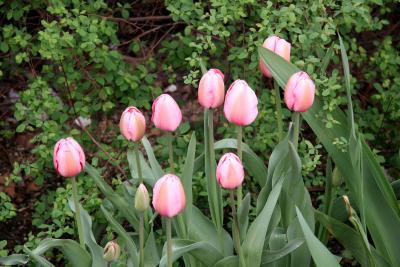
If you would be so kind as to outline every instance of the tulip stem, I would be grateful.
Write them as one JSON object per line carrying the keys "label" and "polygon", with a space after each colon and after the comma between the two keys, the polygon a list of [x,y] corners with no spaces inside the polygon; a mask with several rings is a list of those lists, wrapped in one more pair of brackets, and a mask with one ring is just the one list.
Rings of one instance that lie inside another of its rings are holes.
{"label": "tulip stem", "polygon": [[140,251],[140,267],[144,267],[144,213],[142,212],[140,212],[140,218],[139,233]]}
{"label": "tulip stem", "polygon": [[245,267],[245,263],[244,260],[242,256],[241,245],[240,236],[240,232],[238,226],[238,221],[236,209],[235,204],[234,194],[234,190],[230,190],[230,199],[232,211],[232,234],[235,246],[236,251],[241,263],[240,267]]}
{"label": "tulip stem", "polygon": [[299,133],[300,115],[300,113],[298,112],[294,112],[292,118],[294,126],[293,144],[297,152],[298,147]]}
{"label": "tulip stem", "polygon": [[[241,162],[243,162],[242,157],[242,143],[243,135],[242,126],[237,126],[237,151],[238,157],[239,157]],[[240,207],[243,196],[242,195],[242,186],[240,185],[237,189],[237,203],[238,207]]]}
{"label": "tulip stem", "polygon": [[166,227],[167,235],[167,267],[172,267],[173,260],[172,257],[172,236],[171,223],[172,219],[171,218],[167,218],[167,223]]}
{"label": "tulip stem", "polygon": [[75,209],[75,213],[76,225],[78,230],[78,234],[80,243],[80,246],[84,249],[85,249],[85,245],[84,240],[83,231],[81,219],[80,208],[79,203],[79,199],[77,187],[76,178],[74,177],[72,177],[72,190],[73,198]]}
{"label": "tulip stem", "polygon": [[143,183],[142,169],[141,168],[139,152],[139,143],[135,145],[135,153],[137,169],[138,174],[138,178],[139,184],[142,183]]}
{"label": "tulip stem", "polygon": [[278,135],[279,141],[281,141],[283,137],[283,118],[282,113],[281,102],[280,91],[278,83],[274,80],[275,98],[276,109],[277,115],[277,119]]}
{"label": "tulip stem", "polygon": [[175,172],[174,167],[173,149],[173,144],[172,146],[173,140],[173,134],[169,132],[168,135],[168,140],[169,156],[169,162],[171,170],[171,173],[174,173]]}

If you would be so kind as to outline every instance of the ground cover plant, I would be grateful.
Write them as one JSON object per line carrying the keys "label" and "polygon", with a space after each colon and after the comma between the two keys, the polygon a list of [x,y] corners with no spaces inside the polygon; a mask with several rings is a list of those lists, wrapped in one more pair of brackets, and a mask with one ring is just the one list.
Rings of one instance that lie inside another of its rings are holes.
{"label": "ground cover plant", "polygon": [[156,1],[149,3],[55,1],[30,3],[15,1],[0,4],[3,21],[1,51],[2,76],[1,137],[1,232],[0,263],[8,265],[15,264],[57,266],[273,266],[398,266],[397,246],[399,217],[397,176],[399,172],[398,111],[399,95],[398,15],[396,2],[371,1],[342,3],[338,1],[289,3],[284,1],[270,2],[247,1],[229,2]]}

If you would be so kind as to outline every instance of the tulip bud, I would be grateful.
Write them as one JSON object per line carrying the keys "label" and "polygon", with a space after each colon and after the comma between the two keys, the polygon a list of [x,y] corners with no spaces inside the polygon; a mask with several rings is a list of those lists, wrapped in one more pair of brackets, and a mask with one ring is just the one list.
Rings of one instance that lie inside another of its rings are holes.
{"label": "tulip bud", "polygon": [[140,212],[144,212],[149,206],[149,201],[150,201],[148,192],[144,184],[142,183],[141,183],[138,188],[135,195],[135,209]]}
{"label": "tulip bud", "polygon": [[199,84],[198,95],[198,100],[201,105],[205,108],[216,108],[223,104],[225,87],[224,86],[224,76],[220,70],[216,69],[210,69],[207,73],[203,75],[201,79]]}
{"label": "tulip bud", "polygon": [[308,110],[312,106],[314,99],[315,91],[315,87],[314,83],[310,78],[308,74],[302,71],[301,71],[292,75],[287,82],[284,94],[285,103],[289,109],[298,112],[304,112]]}
{"label": "tulip bud", "polygon": [[229,189],[233,189],[241,185],[244,179],[244,169],[241,161],[239,157],[233,153],[226,153],[220,159],[217,167],[216,174],[218,183],[224,188]]}
{"label": "tulip bud", "polygon": [[158,128],[165,131],[175,131],[179,126],[181,122],[182,118],[182,114],[180,109],[178,105],[175,101],[170,95],[166,94],[162,94],[154,100],[152,107],[152,121],[155,125]]}
{"label": "tulip bud", "polygon": [[343,197],[343,201],[344,200],[347,212],[348,212],[349,218],[351,218],[353,214],[353,210],[351,205],[350,202],[350,201],[347,195],[344,195]]}
{"label": "tulip bud", "polygon": [[152,203],[154,208],[161,216],[165,216],[170,218],[175,216],[181,212],[185,207],[185,193],[179,177],[175,175],[171,174],[166,174],[157,181],[153,189],[153,199]]}
{"label": "tulip bud", "polygon": [[[270,50],[282,57],[287,61],[290,62],[290,56],[291,44],[285,40],[280,38],[276,36],[269,36],[264,42],[262,46],[265,48]],[[260,58],[259,62],[259,66],[262,73],[266,76],[270,78],[272,77],[272,75],[265,64],[261,58]]]}
{"label": "tulip bud", "polygon": [[53,159],[54,166],[57,172],[61,175],[65,177],[73,177],[80,173],[84,169],[85,165],[85,155],[81,147],[72,137],[67,137],[69,138],[59,140],[56,144],[54,148]]}
{"label": "tulip bud", "polygon": [[237,125],[242,126],[251,124],[256,118],[258,113],[257,104],[258,106],[258,101],[257,97],[254,92],[244,80],[236,80],[230,87],[227,92],[225,99],[224,108],[224,114],[228,121]]}
{"label": "tulip bud", "polygon": [[337,187],[341,185],[343,180],[342,177],[341,173],[340,173],[338,168],[336,167],[335,167],[332,174],[332,182],[333,186]]}
{"label": "tulip bud", "polygon": [[120,120],[119,127],[120,125],[120,130],[124,137],[129,140],[137,141],[141,140],[144,135],[146,126],[145,118],[140,110],[133,106],[126,108],[121,117]]}
{"label": "tulip bud", "polygon": [[118,259],[120,255],[120,247],[116,242],[110,241],[109,241],[104,248],[103,253],[103,259],[108,262],[110,262],[114,261]]}

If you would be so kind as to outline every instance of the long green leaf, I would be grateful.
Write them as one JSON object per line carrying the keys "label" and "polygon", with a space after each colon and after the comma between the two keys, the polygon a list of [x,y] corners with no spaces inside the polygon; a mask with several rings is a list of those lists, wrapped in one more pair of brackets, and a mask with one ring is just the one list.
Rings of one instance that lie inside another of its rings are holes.
{"label": "long green leaf", "polygon": [[131,259],[134,265],[134,266],[138,266],[139,262],[139,259],[136,246],[134,242],[130,236],[125,230],[113,217],[107,210],[103,205],[101,205],[101,209],[107,220],[110,224],[112,228],[124,241]]}
{"label": "long green leaf", "polygon": [[228,256],[217,262],[213,267],[239,267],[239,260],[238,256]]}
{"label": "long green leaf", "polygon": [[304,235],[304,237],[310,252],[317,267],[341,267],[337,260],[335,256],[321,243],[313,233],[302,215],[300,210],[296,207],[296,211],[300,225]]}
{"label": "long green leaf", "polygon": [[148,236],[144,250],[145,252],[145,267],[154,267],[158,265],[160,260],[159,252],[157,246],[153,231],[152,228]]}
{"label": "long green leaf", "polygon": [[[140,151],[139,156],[140,160],[140,164],[142,171],[143,178],[146,183],[152,186],[154,186],[154,185],[156,181],[159,177],[154,176],[152,169],[149,166],[145,160],[142,153]],[[138,179],[138,174],[136,168],[137,170],[136,156],[135,152],[133,150],[129,150],[127,153],[127,158],[131,175],[131,179],[132,177],[134,184]]]}
{"label": "long green leaf", "polygon": [[304,243],[304,239],[295,239],[290,241],[281,248],[282,249],[276,250],[268,250],[263,252],[262,261],[262,265],[274,262],[288,255],[294,251],[298,248]]}
{"label": "long green leaf", "polygon": [[154,154],[154,152],[151,145],[146,136],[145,135],[142,139],[142,143],[146,151],[149,162],[154,176],[158,178],[162,177],[164,173]]}
{"label": "long green leaf", "polygon": [[77,242],[69,239],[54,239],[48,238],[50,239],[44,239],[32,252],[33,254],[41,256],[46,252],[54,248],[60,249],[67,260],[74,266],[78,266],[87,267],[91,266],[91,258],[87,251],[82,248]]}
{"label": "long green leaf", "polygon": [[248,225],[249,221],[249,215],[251,196],[248,192],[241,202],[241,204],[238,209],[238,219],[239,231],[241,236],[241,240],[244,240],[246,236],[247,232]]}
{"label": "long green leaf", "polygon": [[261,262],[261,258],[264,245],[265,239],[269,224],[271,218],[276,204],[279,196],[281,192],[282,185],[284,180],[284,175],[276,184],[271,192],[265,205],[263,209],[250,226],[245,240],[244,241],[242,247],[244,257],[247,266],[260,266]]}
{"label": "long green leaf", "polygon": [[53,264],[43,257],[34,253],[25,246],[24,247],[24,252],[29,255],[29,257],[39,264],[40,266],[45,267],[56,267]]}
{"label": "long green leaf", "polygon": [[28,256],[24,254],[13,254],[8,256],[2,257],[0,257],[0,264],[7,265],[22,265],[26,264],[29,260],[29,256]]}
{"label": "long green leaf", "polygon": [[[223,258],[222,254],[217,251],[214,246],[207,242],[203,241],[198,242],[191,240],[177,239],[173,239],[172,241],[173,259],[174,261],[181,257],[187,253],[189,254],[201,262],[206,266],[213,266],[217,262]],[[160,267],[165,267],[167,262],[166,245],[163,250],[165,252],[160,262]]]}
{"label": "long green leaf", "polygon": [[[85,243],[88,247],[89,248],[92,260],[92,267],[106,267],[106,263],[103,258],[103,248],[97,244],[97,243],[92,231],[92,221],[90,216],[86,210],[79,204],[79,206],[81,217],[82,227],[83,225],[84,241]],[[73,212],[77,211],[75,210],[74,201],[70,198],[68,201],[70,207]]]}
{"label": "long green leaf", "polygon": [[113,205],[129,222],[137,231],[139,228],[139,222],[133,211],[132,213],[132,207],[134,207],[133,199],[127,199],[114,191],[104,180],[100,175],[98,171],[90,165],[91,164],[86,163],[85,171],[90,175],[100,190]]}

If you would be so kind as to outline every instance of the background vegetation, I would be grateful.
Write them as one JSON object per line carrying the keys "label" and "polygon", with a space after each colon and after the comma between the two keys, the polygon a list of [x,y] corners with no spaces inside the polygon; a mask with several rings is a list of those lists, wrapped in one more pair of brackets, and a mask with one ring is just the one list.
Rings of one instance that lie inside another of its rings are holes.
{"label": "background vegetation", "polygon": [[[183,157],[192,129],[202,129],[202,111],[197,102],[197,83],[201,75],[198,59],[202,58],[208,65],[221,69],[225,74],[226,85],[237,78],[246,79],[259,97],[260,113],[255,123],[245,129],[245,137],[252,149],[267,162],[272,149],[277,142],[272,83],[258,72],[258,48],[267,36],[276,34],[292,42],[292,62],[309,73],[316,82],[318,95],[324,96],[323,108],[320,112],[327,128],[337,124],[330,112],[346,102],[337,32],[343,35],[351,66],[356,122],[368,143],[372,144],[391,180],[397,180],[400,172],[399,144],[400,116],[400,44],[399,1],[359,0],[343,1],[256,1],[252,0],[222,1],[113,1],[29,1],[17,0],[13,1],[0,1],[0,102],[0,185],[3,190],[0,195],[0,256],[21,251],[23,243],[32,248],[44,237],[65,238],[73,235],[73,214],[69,209],[66,196],[71,194],[71,183],[57,176],[52,167],[52,148],[59,138],[71,135],[84,146],[91,164],[101,170],[110,183],[118,187],[129,173],[125,152],[128,144],[120,135],[116,125],[122,110],[128,105],[135,105],[150,112],[152,100],[163,91],[170,91],[182,106],[185,122],[180,128],[176,153]],[[303,176],[317,208],[323,189],[326,154],[319,141],[309,130],[304,129],[299,151],[303,161]],[[105,242],[113,238],[99,208],[101,196],[91,178],[81,175],[78,181],[85,209],[96,218],[95,233]],[[166,157],[165,140],[153,129],[148,136],[160,154]],[[200,203],[204,196],[205,181],[194,177],[194,202]],[[220,116],[216,132],[221,137],[232,136],[234,129]],[[328,52],[333,55],[326,75],[322,60]],[[78,117],[92,120],[85,129],[73,120]],[[339,245],[331,244],[332,251],[347,256]],[[335,145],[347,149],[347,140],[335,140]],[[248,188],[257,193],[258,188],[250,183]]]}

